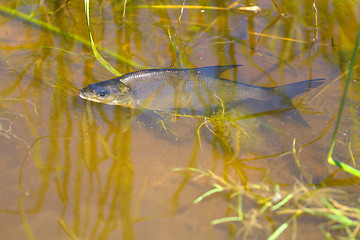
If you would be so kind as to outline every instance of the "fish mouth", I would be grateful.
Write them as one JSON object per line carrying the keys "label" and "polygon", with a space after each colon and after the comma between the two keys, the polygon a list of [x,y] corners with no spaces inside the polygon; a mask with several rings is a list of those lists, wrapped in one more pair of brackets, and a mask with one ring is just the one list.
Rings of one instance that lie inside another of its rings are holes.
{"label": "fish mouth", "polygon": [[88,101],[97,102],[102,103],[102,102],[96,99],[92,98],[85,93],[86,92],[80,91],[79,96],[81,98]]}
{"label": "fish mouth", "polygon": [[79,96],[81,98],[87,100],[88,98],[84,92],[82,91],[80,91]]}

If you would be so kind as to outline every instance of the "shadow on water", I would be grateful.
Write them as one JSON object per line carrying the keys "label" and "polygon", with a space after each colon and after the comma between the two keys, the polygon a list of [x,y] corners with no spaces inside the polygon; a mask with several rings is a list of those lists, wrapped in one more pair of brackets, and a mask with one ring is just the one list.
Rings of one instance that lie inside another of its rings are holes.
{"label": "shadow on water", "polygon": [[[0,218],[0,237],[6,239],[47,239],[51,238],[90,239],[186,239],[235,239],[296,238],[347,237],[355,239],[359,236],[358,187],[359,179],[327,164],[326,158],[343,85],[354,45],[360,5],[353,1],[316,1],[301,1],[262,1],[259,13],[241,11],[232,1],[217,1],[210,4],[199,1],[124,1],[90,2],[91,29],[95,42],[104,58],[122,73],[133,71],[140,67],[193,67],[217,65],[242,64],[243,68],[225,72],[223,78],[264,87],[280,86],[308,79],[325,78],[327,83],[294,99],[295,110],[247,112],[258,105],[221,106],[209,115],[174,114],[167,112],[148,112],[84,101],[78,97],[79,90],[88,84],[114,78],[93,56],[82,2],[61,1],[0,3],[0,27],[2,84],[0,88],[0,135],[2,159]],[[333,157],[357,168],[359,162],[359,74],[356,66]],[[300,115],[309,127],[296,120]]]}

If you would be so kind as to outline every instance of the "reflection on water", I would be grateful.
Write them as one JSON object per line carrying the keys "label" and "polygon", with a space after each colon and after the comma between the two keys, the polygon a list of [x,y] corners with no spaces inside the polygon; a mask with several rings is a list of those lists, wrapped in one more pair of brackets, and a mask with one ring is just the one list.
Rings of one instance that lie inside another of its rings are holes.
{"label": "reflection on water", "polygon": [[[92,33],[104,56],[115,68],[124,73],[135,71],[141,64],[144,68],[165,67],[195,67],[217,65],[243,64],[240,70],[224,72],[222,77],[257,86],[268,87],[280,86],[308,79],[325,78],[326,82],[321,86],[293,99],[296,110],[256,114],[248,113],[248,105],[220,106],[209,115],[179,114],[169,112],[137,110],[88,102],[78,97],[79,90],[89,84],[113,78],[95,59],[89,46],[83,3],[51,1],[36,3],[2,1],[0,5],[0,35],[1,47],[0,67],[2,75],[0,117],[1,169],[0,235],[2,239],[47,239],[51,238],[92,239],[179,239],[189,238],[204,239],[267,238],[283,223],[289,223],[289,228],[279,236],[286,238],[293,234],[308,233],[311,238],[323,236],[321,231],[336,237],[359,234],[353,228],[360,220],[344,210],[357,206],[358,179],[327,165],[326,159],[344,78],[353,49],[358,22],[359,3],[344,1],[316,1],[317,16],[311,1],[262,1],[259,6],[262,10],[258,13],[245,13],[230,7],[233,1],[219,1],[208,3],[185,1],[190,7],[181,10],[183,1],[168,2],[160,1],[128,1],[125,10],[123,1],[90,2]],[[347,106],[341,125],[333,158],[357,167],[359,147],[358,74],[355,69]],[[311,210],[327,209],[328,203],[355,222],[345,231],[331,229],[327,218],[317,217]],[[212,225],[211,221],[226,217],[237,217],[231,221]],[[278,201],[287,197],[291,200],[279,209],[273,208]],[[209,193],[196,204],[192,202],[205,193]],[[9,8],[27,14],[9,13]],[[309,127],[296,120],[301,116]],[[133,62],[124,62],[123,57]]]}

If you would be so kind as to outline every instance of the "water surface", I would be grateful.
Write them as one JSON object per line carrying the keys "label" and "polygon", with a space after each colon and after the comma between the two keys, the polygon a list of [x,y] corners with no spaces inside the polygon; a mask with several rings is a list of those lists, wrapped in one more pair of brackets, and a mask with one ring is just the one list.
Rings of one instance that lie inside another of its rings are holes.
{"label": "water surface", "polygon": [[[301,186],[309,190],[320,190],[343,204],[358,204],[358,179],[337,170],[326,161],[345,76],[354,44],[359,18],[359,3],[351,1],[321,1],[317,3],[317,27],[312,1],[278,1],[276,7],[272,1],[251,2],[262,9],[257,13],[242,12],[236,9],[225,10],[233,1],[185,1],[185,5],[194,7],[181,10],[182,1],[128,1],[124,11],[123,1],[90,2],[91,28],[94,39],[105,59],[122,74],[140,69],[163,67],[195,67],[232,64],[243,64],[241,68],[228,71],[222,75],[228,79],[261,86],[272,87],[309,79],[326,78],[325,84],[293,100],[310,127],[306,127],[290,117],[294,112],[283,114],[278,113],[235,121],[228,119],[221,109],[211,120],[202,117],[184,116],[175,117],[167,113],[142,112],[125,108],[88,102],[78,97],[79,90],[88,84],[115,77],[97,61],[90,47],[83,2],[75,2],[39,1],[8,3],[4,0],[0,5],[26,14],[60,30],[52,29],[2,11],[0,18],[0,67],[2,75],[0,121],[1,174],[0,235],[2,239],[65,239],[69,236],[85,239],[266,239],[291,216],[270,211],[260,212],[265,200],[273,198],[276,186],[280,186],[283,198],[288,193],[298,193]],[[350,164],[359,162],[358,103],[359,76],[356,68],[334,153],[336,159]],[[288,228],[279,239],[287,239],[294,234],[300,239],[324,238],[320,224],[335,237],[347,235],[340,231],[330,231],[328,222],[321,218],[306,216],[298,220],[296,229]],[[237,191],[242,192],[244,221],[211,225],[212,220],[237,215]],[[213,187],[213,183],[233,187],[210,196],[196,205],[192,202]],[[199,174],[195,169],[214,174],[210,177]],[[318,202],[307,199],[305,203],[317,207]],[[110,54],[120,54],[122,58]]]}

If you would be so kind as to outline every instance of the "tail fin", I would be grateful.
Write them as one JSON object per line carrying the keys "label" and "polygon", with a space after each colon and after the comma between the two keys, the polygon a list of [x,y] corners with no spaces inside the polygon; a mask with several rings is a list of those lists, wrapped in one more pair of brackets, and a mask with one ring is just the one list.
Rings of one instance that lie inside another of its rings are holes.
{"label": "tail fin", "polygon": [[312,80],[308,80],[294,83],[286,85],[281,86],[274,88],[274,91],[283,97],[292,98],[298,95],[299,94],[306,92],[313,88],[315,88],[319,86],[324,83],[325,79],[314,79]]}
{"label": "tail fin", "polygon": [[276,93],[270,103],[277,109],[289,109],[293,108],[293,111],[289,112],[285,112],[285,116],[286,115],[300,123],[306,127],[310,128],[310,127],[303,118],[300,113],[291,102],[291,98],[292,98],[300,94],[308,91],[313,88],[317,87],[324,83],[325,79],[314,79],[312,80],[308,80],[294,83],[277,87],[274,88],[275,93]]}

